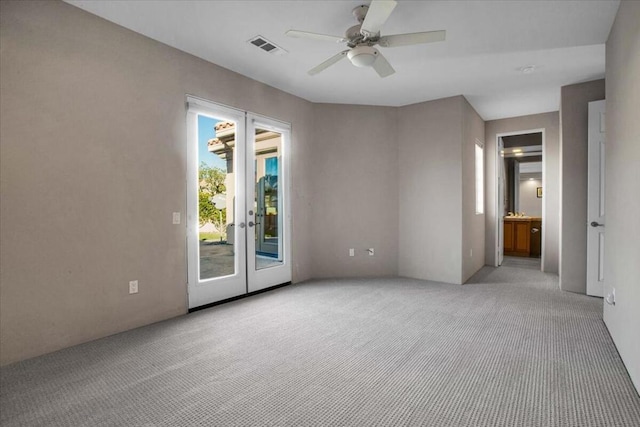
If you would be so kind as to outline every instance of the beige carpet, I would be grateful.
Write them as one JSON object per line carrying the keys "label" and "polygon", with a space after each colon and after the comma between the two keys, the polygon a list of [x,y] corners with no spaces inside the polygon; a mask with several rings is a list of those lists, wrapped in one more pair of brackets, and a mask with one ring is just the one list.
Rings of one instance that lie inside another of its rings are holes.
{"label": "beige carpet", "polygon": [[507,267],[486,268],[478,273],[469,285],[459,286],[399,278],[377,279],[319,280],[283,288],[5,367],[0,370],[0,425],[5,426],[393,426],[402,425],[451,426],[640,426],[640,400],[630,381],[601,318],[603,300],[559,291],[556,277],[532,270]]}

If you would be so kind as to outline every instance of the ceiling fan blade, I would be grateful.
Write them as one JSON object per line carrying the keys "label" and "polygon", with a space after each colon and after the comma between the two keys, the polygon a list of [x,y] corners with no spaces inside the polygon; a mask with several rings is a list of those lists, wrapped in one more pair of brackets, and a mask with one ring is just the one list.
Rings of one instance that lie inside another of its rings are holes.
{"label": "ceiling fan blade", "polygon": [[372,66],[379,76],[383,78],[395,73],[395,70],[393,68],[382,54],[379,51],[376,59]]}
{"label": "ceiling fan blade", "polygon": [[446,37],[446,30],[439,30],[441,31],[436,31],[412,33],[393,35],[391,35],[380,37],[378,44],[383,47],[394,47],[411,45],[435,42],[444,41]]}
{"label": "ceiling fan blade", "polygon": [[301,38],[317,40],[326,41],[330,41],[338,43],[344,42],[347,40],[343,37],[335,36],[309,32],[301,31],[292,29],[286,32],[285,35],[296,38]]}
{"label": "ceiling fan blade", "polygon": [[368,36],[378,34],[382,26],[387,20],[397,4],[397,2],[393,0],[373,0],[370,5],[361,28],[361,32],[364,36]]}
{"label": "ceiling fan blade", "polygon": [[314,75],[324,70],[330,66],[334,64],[346,56],[349,51],[349,48],[335,55],[308,71],[308,75]]}

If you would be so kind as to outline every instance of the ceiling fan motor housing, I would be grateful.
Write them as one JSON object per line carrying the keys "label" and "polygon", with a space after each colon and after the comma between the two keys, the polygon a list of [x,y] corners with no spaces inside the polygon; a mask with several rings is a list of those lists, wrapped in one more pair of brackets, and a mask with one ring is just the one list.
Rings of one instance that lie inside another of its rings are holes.
{"label": "ceiling fan motor housing", "polygon": [[352,64],[358,67],[367,67],[372,66],[376,59],[379,53],[376,49],[370,46],[364,45],[359,45],[350,50],[347,55]]}
{"label": "ceiling fan motor housing", "polygon": [[363,38],[363,37],[360,32],[361,28],[361,24],[358,24],[353,26],[346,30],[345,34],[345,38],[349,41],[355,43],[353,44],[357,44],[357,42]]}

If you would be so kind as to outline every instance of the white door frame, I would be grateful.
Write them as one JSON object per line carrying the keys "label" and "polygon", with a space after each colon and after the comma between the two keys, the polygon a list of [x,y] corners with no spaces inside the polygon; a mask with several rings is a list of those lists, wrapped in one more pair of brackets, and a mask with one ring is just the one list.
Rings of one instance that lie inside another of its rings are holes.
{"label": "white door frame", "polygon": [[546,177],[545,171],[546,153],[546,142],[545,128],[540,128],[536,129],[531,129],[500,133],[496,134],[495,151],[495,204],[495,217],[494,250],[496,255],[494,264],[497,268],[499,265],[499,249],[504,243],[499,241],[501,236],[500,230],[501,222],[500,223],[501,215],[501,201],[499,200],[499,180],[498,176],[499,172],[498,165],[502,159],[499,146],[501,137],[519,135],[533,133],[541,133],[542,137],[542,185],[543,189],[542,208],[542,230],[541,253],[541,271],[544,271],[545,253],[546,226],[547,222],[545,217],[546,207],[544,192]]}
{"label": "white door frame", "polygon": [[496,189],[497,206],[496,210],[497,216],[497,224],[496,229],[497,233],[496,244],[496,257],[495,266],[499,266],[502,264],[504,257],[504,222],[502,214],[504,210],[505,182],[505,173],[504,161],[500,153],[504,149],[502,137],[497,137],[496,146],[499,153],[496,162],[496,171],[497,191]]}

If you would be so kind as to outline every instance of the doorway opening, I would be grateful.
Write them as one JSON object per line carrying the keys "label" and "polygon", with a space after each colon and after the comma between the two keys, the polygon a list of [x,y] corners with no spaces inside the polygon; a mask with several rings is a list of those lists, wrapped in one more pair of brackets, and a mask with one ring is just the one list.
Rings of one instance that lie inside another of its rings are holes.
{"label": "doorway opening", "polygon": [[544,129],[535,129],[501,134],[497,134],[496,171],[497,175],[496,220],[496,266],[503,265],[513,267],[543,270],[545,225],[544,216]]}

